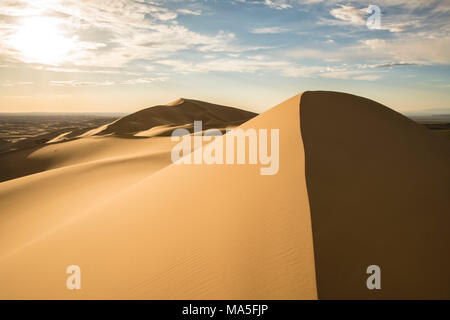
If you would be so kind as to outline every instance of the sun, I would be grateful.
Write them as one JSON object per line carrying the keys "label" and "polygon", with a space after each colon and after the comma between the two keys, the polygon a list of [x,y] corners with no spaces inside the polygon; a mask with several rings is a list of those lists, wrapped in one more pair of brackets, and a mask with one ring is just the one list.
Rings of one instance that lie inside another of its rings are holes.
{"label": "sun", "polygon": [[47,64],[55,65],[67,59],[69,52],[74,48],[75,42],[73,38],[69,38],[64,35],[60,27],[57,19],[45,17],[35,17],[25,19],[19,26],[16,33],[11,36],[10,44],[19,54],[21,59],[28,62]]}

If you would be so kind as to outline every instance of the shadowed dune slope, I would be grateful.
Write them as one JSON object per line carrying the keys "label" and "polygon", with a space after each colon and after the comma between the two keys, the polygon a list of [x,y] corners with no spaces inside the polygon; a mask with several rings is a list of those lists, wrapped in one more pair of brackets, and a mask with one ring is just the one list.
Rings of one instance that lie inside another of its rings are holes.
{"label": "shadowed dune slope", "polygon": [[[128,187],[92,207],[35,236],[33,240],[10,249],[0,260],[0,298],[79,298],[222,299],[315,299],[316,293],[310,214],[304,172],[304,158],[298,118],[300,96],[296,96],[242,125],[243,129],[251,128],[280,129],[280,154],[281,166],[277,175],[261,176],[258,165],[171,165]],[[65,286],[66,268],[72,264],[80,265],[82,272],[82,290],[67,290]],[[56,213],[39,212],[39,206],[32,211],[22,210],[22,217],[36,215],[43,217],[35,223],[37,228]],[[66,168],[61,168],[66,173],[64,180],[67,184],[73,178]],[[71,203],[75,205],[79,188],[74,188]],[[35,185],[34,196],[39,198],[40,189]],[[123,177],[130,173],[123,170]]]}
{"label": "shadowed dune slope", "polygon": [[[307,185],[311,209],[319,299],[367,298],[398,299],[432,298],[450,299],[450,144],[416,123],[382,105],[364,98],[342,93],[324,92],[307,92],[302,95],[300,111],[301,130],[305,148]],[[381,290],[368,290],[366,286],[366,267],[377,264],[381,269]]]}

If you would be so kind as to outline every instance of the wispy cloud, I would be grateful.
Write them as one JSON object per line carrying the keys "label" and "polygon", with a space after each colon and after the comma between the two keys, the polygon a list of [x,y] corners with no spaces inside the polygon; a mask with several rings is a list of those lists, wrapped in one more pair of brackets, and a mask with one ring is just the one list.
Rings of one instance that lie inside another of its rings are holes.
{"label": "wispy cloud", "polygon": [[[323,21],[331,25],[350,25],[354,26],[365,27],[368,16],[371,12],[367,7],[359,8],[348,4],[346,5],[341,5],[337,7],[330,10],[330,15],[337,20],[333,20],[325,19]],[[405,15],[401,16],[397,15],[395,19],[391,17],[385,20],[385,15],[380,16],[382,22],[378,30],[386,30],[392,32],[401,32],[406,30],[410,27],[416,25],[420,23],[418,20],[414,19],[409,15],[406,18]]]}
{"label": "wispy cloud", "polygon": [[34,83],[30,81],[11,81],[7,80],[7,81],[0,83],[0,86],[7,87],[22,86],[27,85],[31,85]]}
{"label": "wispy cloud", "polygon": [[361,46],[356,47],[361,53],[365,52],[369,55],[381,59],[396,61],[402,61],[406,63],[439,64],[450,64],[450,56],[446,53],[450,51],[450,37],[440,39],[427,37],[423,38],[419,38],[415,36],[409,36],[402,39],[394,39],[390,40],[380,39],[360,40]]}
{"label": "wispy cloud", "polygon": [[290,8],[292,8],[292,7],[287,0],[265,0],[264,3],[266,5],[272,8],[279,10]]}
{"label": "wispy cloud", "polygon": [[68,87],[74,87],[97,86],[102,86],[123,85],[146,84],[151,83],[157,81],[166,81],[168,78],[163,77],[159,78],[143,78],[133,79],[118,81],[87,81],[69,80],[59,81],[53,80],[49,82],[51,86]]}
{"label": "wispy cloud", "polygon": [[193,15],[197,16],[202,14],[201,10],[197,10],[183,9],[179,9],[178,8],[177,13],[184,15]]}
{"label": "wispy cloud", "polygon": [[275,34],[287,32],[289,31],[289,29],[285,27],[277,26],[273,26],[275,27],[260,27],[251,29],[251,31],[249,32],[256,34]]}
{"label": "wispy cloud", "polygon": [[435,38],[433,37],[426,37],[420,38],[415,35],[408,35],[402,38],[384,39],[377,38],[361,40],[346,46],[336,46],[331,50],[324,50],[308,47],[296,47],[287,49],[282,53],[288,57],[302,60],[306,59],[330,62],[338,62],[355,63],[355,61],[378,62],[377,64],[382,64],[386,61],[391,61],[395,62],[400,61],[404,64],[414,65],[419,64],[450,64],[450,56],[446,53],[450,51],[450,37]]}
{"label": "wispy cloud", "polygon": [[331,9],[330,14],[337,19],[349,24],[356,25],[365,25],[367,21],[363,18],[366,14],[366,10],[364,9],[359,9],[350,5],[341,5],[340,7]]}
{"label": "wispy cloud", "polygon": [[374,81],[382,78],[382,73],[373,70],[370,66],[365,66],[357,65],[353,66],[344,64],[331,66],[315,65],[303,65],[282,60],[271,59],[270,57],[262,55],[256,55],[243,58],[216,59],[204,62],[196,63],[192,63],[179,60],[162,60],[157,63],[170,67],[175,72],[184,74],[199,73],[222,72],[250,73],[267,72],[271,72],[282,75],[286,77],[299,78],[322,78],[345,79],[350,79],[368,81]]}
{"label": "wispy cloud", "polygon": [[388,63],[380,64],[373,66],[376,68],[388,68],[402,66],[412,66],[421,65],[417,63],[405,62],[390,62]]}

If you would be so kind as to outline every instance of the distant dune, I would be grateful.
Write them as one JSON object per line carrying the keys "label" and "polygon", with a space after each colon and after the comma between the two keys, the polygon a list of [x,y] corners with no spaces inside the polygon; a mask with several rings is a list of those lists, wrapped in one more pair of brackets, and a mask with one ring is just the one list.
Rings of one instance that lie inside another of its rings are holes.
{"label": "distant dune", "polygon": [[[129,153],[149,151],[148,147],[153,145],[154,140],[133,141],[127,140],[153,137],[170,136],[172,131],[177,128],[182,127],[192,131],[193,120],[203,120],[203,129],[216,128],[222,129],[235,127],[256,116],[257,114],[236,108],[218,105],[200,101],[187,99],[179,99],[167,105],[154,106],[134,113],[93,129],[68,131],[58,134],[47,134],[46,144],[37,145],[34,140],[27,143],[25,148],[11,152],[0,154],[0,182],[47,170],[58,168],[64,166],[78,164],[108,158],[114,156],[123,156]],[[169,139],[157,139],[167,141],[167,152],[173,145]],[[129,138],[126,140],[117,138]]]}
{"label": "distant dune", "polygon": [[[133,136],[143,131],[147,131],[156,127],[168,127],[168,128],[188,125],[188,128],[192,128],[193,120],[202,120],[204,129],[215,128],[234,127],[256,116],[254,113],[235,108],[218,105],[195,100],[180,98],[166,105],[156,106],[142,110],[122,118],[109,125],[102,131],[96,134],[101,135],[111,134],[120,136],[122,135]],[[165,130],[157,135],[170,135],[172,130]]]}
{"label": "distant dune", "polygon": [[59,114],[53,113],[0,113],[0,156],[9,151],[18,150],[29,149],[41,147],[46,143],[51,143],[70,139],[76,137],[89,130],[111,122],[120,116],[117,114],[97,114],[93,113],[87,114],[79,114],[63,113]]}
{"label": "distant dune", "polygon": [[[36,161],[36,173],[0,183],[0,298],[7,299],[118,299],[367,299],[450,298],[450,235],[448,231],[450,206],[450,146],[447,141],[401,115],[371,100],[347,94],[316,91],[297,95],[258,116],[246,111],[185,99],[143,110],[104,126],[72,141],[50,144],[30,154],[17,154],[13,161]],[[277,175],[263,176],[255,165],[192,165],[171,163],[170,152],[174,144],[167,135],[175,127],[191,128],[193,120],[202,120],[207,128],[280,129],[280,166]],[[82,290],[68,290],[65,285],[67,265],[80,265],[82,272]],[[368,290],[366,267],[373,264],[380,265],[382,273],[382,290]],[[17,176],[31,173],[25,170]]]}

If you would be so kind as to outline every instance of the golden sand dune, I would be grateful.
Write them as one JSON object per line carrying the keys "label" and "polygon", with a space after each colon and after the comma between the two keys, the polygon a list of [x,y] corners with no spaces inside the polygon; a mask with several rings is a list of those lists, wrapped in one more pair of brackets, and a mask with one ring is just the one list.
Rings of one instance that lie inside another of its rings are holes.
{"label": "golden sand dune", "polygon": [[[53,223],[50,229],[48,219],[54,219],[61,210],[56,207],[53,213],[39,210],[29,211],[21,210],[22,220],[35,220],[34,228],[43,231],[32,239],[18,239],[10,227],[1,229],[2,237],[14,239],[15,248],[3,248],[4,257],[0,262],[0,277],[4,284],[0,290],[1,297],[70,298],[241,298],[316,298],[311,235],[298,116],[299,95],[283,104],[245,124],[244,127],[282,128],[286,131],[280,142],[281,157],[286,161],[276,176],[261,176],[257,167],[250,165],[228,166],[172,165],[131,186],[127,185],[104,202],[93,201],[91,209],[74,211],[67,220]],[[71,264],[78,264],[85,271],[83,288],[80,292],[69,291],[60,280],[65,278],[65,268]],[[23,279],[14,276],[28,271],[32,272],[30,284],[22,286]],[[69,203],[76,207],[78,188],[74,187]],[[23,259],[33,259],[38,257],[40,262],[28,266]],[[52,190],[45,188],[49,194],[58,190],[56,183]],[[131,168],[118,175],[125,178]],[[69,182],[68,175],[63,181]]]}
{"label": "golden sand dune", "polygon": [[[81,149],[104,138],[117,153],[76,161],[70,165],[0,184],[0,298],[46,298],[223,299],[406,298],[450,298],[449,277],[450,262],[449,203],[449,143],[400,115],[370,100],[345,94],[325,92],[305,92],[286,101],[240,126],[241,129],[279,129],[279,171],[273,175],[261,175],[258,166],[249,164],[229,165],[208,165],[170,164],[169,137],[155,137],[148,139],[121,139],[110,137],[93,137],[65,143]],[[234,119],[215,112],[214,106],[206,112],[192,103],[193,118],[183,114],[179,122],[165,123],[159,118],[150,126],[179,125],[188,119],[208,121],[219,126]],[[113,125],[118,135],[132,135],[152,128],[126,116]],[[366,286],[366,267],[372,264],[380,265],[382,272],[382,290],[369,291]],[[82,290],[67,290],[66,285],[66,268],[70,265],[81,266]],[[146,141],[148,149],[138,151],[128,144]],[[164,107],[170,109],[187,102],[183,100]]]}
{"label": "golden sand dune", "polygon": [[[180,98],[166,105],[156,106],[142,110],[122,118],[109,125],[102,131],[96,134],[101,135],[111,134],[116,135],[134,136],[140,132],[148,130],[152,128],[161,126],[174,127],[188,125],[192,125],[194,121],[202,121],[204,129],[211,128],[220,128],[239,125],[255,116],[255,113],[250,112],[235,108],[218,105],[190,99],[186,99]],[[163,131],[159,135],[170,135],[172,131]]]}
{"label": "golden sand dune", "polygon": [[[195,100],[179,99],[173,103],[148,108],[124,117],[113,122],[85,132],[74,131],[70,133],[66,132],[49,141],[46,145],[14,151],[0,155],[0,181],[4,181],[51,169],[103,159],[110,157],[143,152],[153,147],[154,142],[144,138],[159,136],[170,136],[174,129],[183,127],[192,131],[193,120],[202,120],[204,128],[227,128],[235,127],[257,115],[254,113],[230,107],[217,105]],[[169,146],[173,146],[168,139],[158,139]]]}

